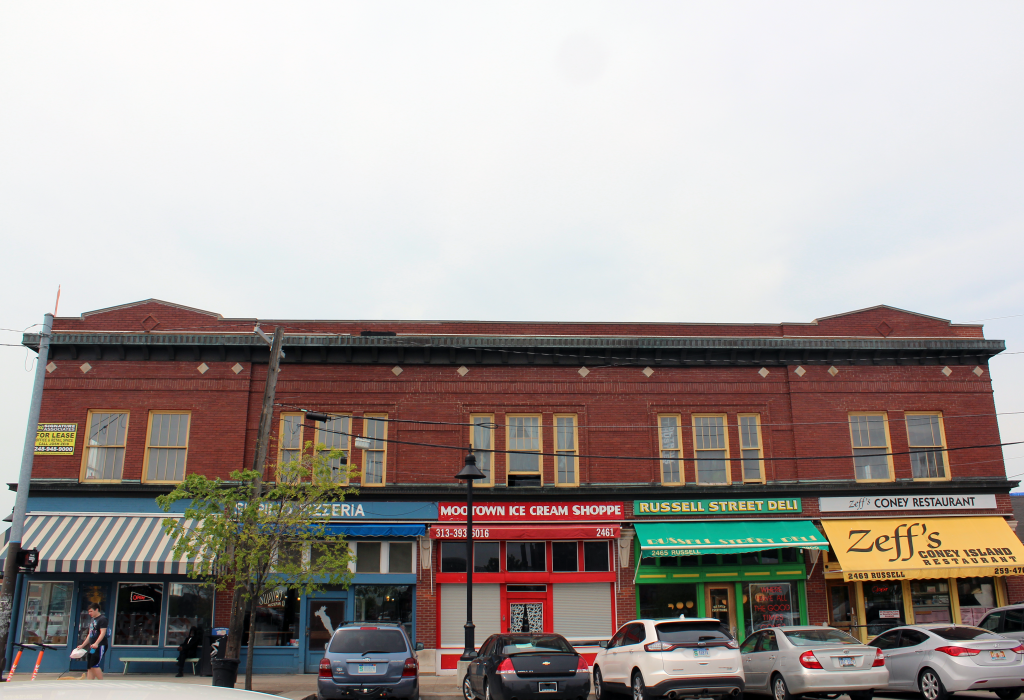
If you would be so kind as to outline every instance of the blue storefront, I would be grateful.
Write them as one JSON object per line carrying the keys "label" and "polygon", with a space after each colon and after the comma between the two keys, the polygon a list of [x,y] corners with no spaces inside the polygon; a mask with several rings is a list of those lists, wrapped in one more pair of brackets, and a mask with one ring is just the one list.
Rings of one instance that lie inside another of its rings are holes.
{"label": "blue storefront", "polygon": [[[152,498],[69,499],[45,497],[29,499],[24,548],[38,548],[41,560],[36,573],[20,576],[17,588],[18,607],[11,642],[44,643],[59,648],[44,655],[41,672],[79,670],[85,663],[69,659],[70,650],[82,639],[89,619],[85,612],[88,603],[98,602],[109,619],[111,645],[104,664],[106,672],[122,672],[125,658],[174,659],[177,647],[193,624],[210,630],[218,618],[218,598],[213,586],[187,577],[187,561],[173,559],[173,544],[163,535],[161,521],[169,515],[156,511]],[[416,568],[419,564],[417,543],[437,514],[436,502],[353,502],[326,505],[331,509],[331,531],[345,533],[356,555],[351,584],[304,596],[282,587],[256,602],[256,673],[299,673],[315,670],[331,627],[352,620],[384,620],[402,623],[413,636],[416,616]],[[132,662],[130,672],[172,672],[173,662]],[[31,673],[35,658],[21,662],[18,672]]]}

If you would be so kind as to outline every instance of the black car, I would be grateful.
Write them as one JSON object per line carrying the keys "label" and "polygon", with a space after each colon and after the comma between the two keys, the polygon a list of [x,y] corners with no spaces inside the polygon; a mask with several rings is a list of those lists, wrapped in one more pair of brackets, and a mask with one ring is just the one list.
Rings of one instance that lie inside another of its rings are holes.
{"label": "black car", "polygon": [[465,700],[538,700],[545,699],[586,700],[590,690],[590,675],[588,663],[560,634],[523,633],[491,635],[482,645],[478,658],[470,663],[462,687]]}

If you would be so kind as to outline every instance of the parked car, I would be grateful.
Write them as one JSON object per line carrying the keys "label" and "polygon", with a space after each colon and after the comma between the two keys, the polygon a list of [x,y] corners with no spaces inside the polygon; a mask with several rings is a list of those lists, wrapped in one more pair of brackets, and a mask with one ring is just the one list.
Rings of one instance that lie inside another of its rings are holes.
{"label": "parked car", "polygon": [[605,695],[630,692],[634,700],[663,697],[673,700],[692,696],[723,698],[743,693],[745,683],[738,643],[717,618],[671,618],[634,620],[623,625],[595,657],[593,673],[596,700],[606,700]]}
{"label": "parked car", "polygon": [[747,692],[773,695],[774,700],[789,700],[798,695],[825,695],[848,692],[852,700],[871,700],[875,691],[887,687],[889,673],[884,664],[885,658],[881,650],[865,645],[859,640],[843,631],[827,627],[786,626],[757,631],[745,640],[740,648],[745,676]]}
{"label": "parked car", "polygon": [[[344,698],[384,696],[417,700],[419,696],[418,665],[413,648],[403,627],[398,624],[375,622],[358,622],[340,626],[333,634],[320,663],[317,685],[317,700],[331,700]],[[422,644],[417,644],[415,650],[422,648]]]}
{"label": "parked car", "polygon": [[563,636],[557,634],[525,633],[495,634],[487,638],[481,647],[478,657],[470,663],[462,684],[464,700],[480,698],[487,700],[529,700],[542,697],[554,700],[585,700],[590,692],[590,675],[588,663]]}
{"label": "parked car", "polygon": [[870,644],[884,652],[889,673],[888,690],[918,691],[928,700],[946,700],[950,693],[969,690],[991,690],[1002,700],[1015,700],[1024,689],[1024,646],[1020,642],[978,627],[947,624],[923,624],[898,627],[879,635]]}
{"label": "parked car", "polygon": [[977,626],[1009,638],[1024,641],[1024,604],[1015,604],[990,610]]}

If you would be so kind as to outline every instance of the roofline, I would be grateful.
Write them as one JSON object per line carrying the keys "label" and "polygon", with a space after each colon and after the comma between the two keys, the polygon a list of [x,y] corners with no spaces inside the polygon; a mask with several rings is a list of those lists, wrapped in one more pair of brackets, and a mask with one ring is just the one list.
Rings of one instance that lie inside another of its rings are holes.
{"label": "roofline", "polygon": [[[205,315],[211,316],[222,321],[224,317],[218,313],[186,306],[175,303],[153,298],[143,300],[137,301],[100,309],[83,312],[78,319],[84,319],[88,316],[120,310],[134,307],[150,303],[156,303],[175,308]],[[73,319],[77,317],[59,317],[57,318]]]}

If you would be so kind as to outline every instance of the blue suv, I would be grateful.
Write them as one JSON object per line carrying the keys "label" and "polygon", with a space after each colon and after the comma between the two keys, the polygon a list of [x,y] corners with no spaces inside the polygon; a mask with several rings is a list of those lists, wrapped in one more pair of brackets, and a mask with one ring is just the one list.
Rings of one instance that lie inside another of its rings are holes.
{"label": "blue suv", "polygon": [[[418,666],[413,647],[402,625],[376,622],[363,622],[342,625],[334,632],[319,666],[317,700],[339,700],[355,698],[396,698],[415,700],[419,699]],[[422,644],[416,644],[416,650],[422,648]]]}

